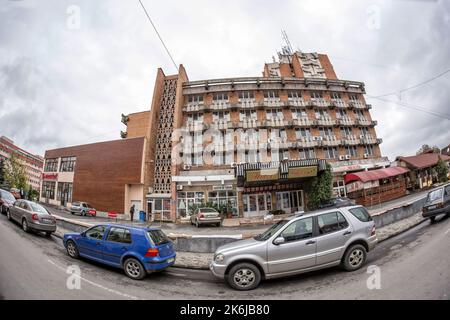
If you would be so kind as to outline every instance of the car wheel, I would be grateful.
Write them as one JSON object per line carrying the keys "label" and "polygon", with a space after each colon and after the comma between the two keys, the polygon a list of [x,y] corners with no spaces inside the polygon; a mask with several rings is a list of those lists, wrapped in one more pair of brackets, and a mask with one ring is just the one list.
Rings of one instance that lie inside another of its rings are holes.
{"label": "car wheel", "polygon": [[233,288],[237,290],[251,290],[256,288],[259,284],[261,280],[261,273],[257,267],[253,264],[249,263],[241,263],[232,267],[228,273],[226,277],[227,283]]}
{"label": "car wheel", "polygon": [[435,216],[431,216],[430,218],[430,222],[433,223],[436,221],[436,217]]}
{"label": "car wheel", "polygon": [[10,210],[8,210],[6,211],[7,219],[10,220],[12,219],[10,214]]}
{"label": "car wheel", "polygon": [[22,228],[25,232],[29,232],[29,227],[26,219],[24,218],[22,221]]}
{"label": "car wheel", "polygon": [[366,259],[366,254],[367,256],[366,250],[364,246],[359,244],[356,244],[347,249],[344,255],[342,264],[345,270],[349,271],[353,271],[359,269],[364,263]]}
{"label": "car wheel", "polygon": [[69,256],[76,259],[79,257],[79,252],[77,247],[74,241],[70,240],[68,240],[66,249]]}
{"label": "car wheel", "polygon": [[138,260],[133,258],[130,258],[125,261],[124,266],[124,270],[127,276],[131,278],[131,279],[138,280],[142,279],[146,276],[146,272],[143,266]]}

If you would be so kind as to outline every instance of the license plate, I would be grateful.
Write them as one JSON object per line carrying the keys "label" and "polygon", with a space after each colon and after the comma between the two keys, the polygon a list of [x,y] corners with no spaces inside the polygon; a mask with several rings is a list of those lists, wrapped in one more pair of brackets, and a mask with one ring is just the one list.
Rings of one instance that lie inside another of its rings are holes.
{"label": "license plate", "polygon": [[429,206],[428,209],[429,210],[430,210],[434,209],[438,206],[434,205],[433,206]]}
{"label": "license plate", "polygon": [[48,223],[50,223],[50,225],[53,221],[50,219],[43,219],[43,222]]}
{"label": "license plate", "polygon": [[167,263],[171,263],[174,262],[174,258],[171,258],[167,260]]}

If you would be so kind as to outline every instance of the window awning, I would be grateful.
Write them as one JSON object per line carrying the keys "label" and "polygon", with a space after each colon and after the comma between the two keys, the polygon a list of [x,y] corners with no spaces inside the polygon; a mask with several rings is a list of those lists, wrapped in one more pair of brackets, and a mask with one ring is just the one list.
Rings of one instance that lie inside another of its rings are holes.
{"label": "window awning", "polygon": [[355,181],[359,181],[364,182],[373,181],[387,178],[392,177],[403,174],[410,171],[408,169],[401,167],[391,167],[387,168],[353,173],[346,174],[344,177],[345,184]]}

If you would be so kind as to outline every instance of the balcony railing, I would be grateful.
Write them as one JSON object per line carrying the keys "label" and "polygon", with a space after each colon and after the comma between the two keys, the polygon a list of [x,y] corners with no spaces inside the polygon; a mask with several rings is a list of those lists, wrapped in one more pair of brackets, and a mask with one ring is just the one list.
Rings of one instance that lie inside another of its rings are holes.
{"label": "balcony railing", "polygon": [[220,110],[226,110],[230,108],[230,106],[229,101],[225,100],[215,100],[217,101],[212,101],[214,102],[210,105],[210,109],[213,110],[217,111]]}
{"label": "balcony railing", "polygon": [[311,98],[310,102],[311,106],[318,108],[327,108],[331,105],[325,99],[321,98]]}
{"label": "balcony railing", "polygon": [[360,142],[360,140],[355,137],[357,136],[351,135],[346,135],[345,137],[344,135],[342,141],[344,145],[358,145]]}
{"label": "balcony railing", "polygon": [[355,122],[357,125],[366,126],[372,125],[372,122],[364,118],[357,118],[355,121]]}
{"label": "balcony railing", "polygon": [[327,146],[337,146],[341,144],[341,141],[336,138],[336,136],[332,135],[326,135],[328,136],[324,136],[322,141],[322,145]]}
{"label": "balcony railing", "polygon": [[335,120],[329,117],[321,117],[316,120],[316,124],[322,126],[332,126],[336,124]]}
{"label": "balcony railing", "polygon": [[184,112],[193,112],[204,111],[205,107],[205,106],[202,101],[202,103],[188,103],[183,109]]}
{"label": "balcony railing", "polygon": [[313,125],[313,121],[306,117],[304,117],[300,118],[294,119],[289,122],[291,122],[293,126],[304,127],[308,127]]}
{"label": "balcony railing", "polygon": [[263,102],[263,106],[266,107],[281,107],[285,105],[279,98],[264,98]]}
{"label": "balcony railing", "polygon": [[212,128],[218,130],[228,129],[230,121],[222,119],[218,120],[213,120],[213,123],[211,125]]}
{"label": "balcony railing", "polygon": [[306,106],[306,102],[301,98],[288,98],[288,105],[294,107],[304,107]]}
{"label": "balcony railing", "polygon": [[202,131],[208,129],[208,125],[207,125],[202,122],[189,122],[186,124],[186,128],[189,132],[198,131]]}
{"label": "balcony railing", "polygon": [[239,99],[239,104],[241,108],[255,108],[257,105],[255,99]]}
{"label": "balcony railing", "polygon": [[258,125],[258,121],[255,119],[245,119],[239,122],[239,127],[244,128],[256,128]]}
{"label": "balcony railing", "polygon": [[354,125],[354,121],[350,118],[348,117],[341,117],[336,120],[336,123],[339,125],[346,126],[350,126]]}
{"label": "balcony railing", "polygon": [[270,127],[284,127],[288,126],[288,121],[283,119],[284,118],[272,118],[266,120],[264,125]]}
{"label": "balcony railing", "polygon": [[356,109],[365,109],[366,107],[363,102],[356,100],[352,100],[354,101],[350,101],[349,104],[352,107]]}
{"label": "balcony railing", "polygon": [[347,108],[347,106],[345,102],[343,100],[339,99],[332,99],[331,102],[331,104],[335,106],[336,108],[340,108],[342,109]]}
{"label": "balcony railing", "polygon": [[371,135],[361,135],[360,138],[360,143],[363,144],[375,144],[377,140],[378,139],[376,139]]}
{"label": "balcony railing", "polygon": [[306,137],[301,137],[301,138],[297,140],[296,144],[298,148],[302,148],[315,147],[319,145],[319,141],[315,139],[317,138],[316,137],[310,136],[304,136]]}

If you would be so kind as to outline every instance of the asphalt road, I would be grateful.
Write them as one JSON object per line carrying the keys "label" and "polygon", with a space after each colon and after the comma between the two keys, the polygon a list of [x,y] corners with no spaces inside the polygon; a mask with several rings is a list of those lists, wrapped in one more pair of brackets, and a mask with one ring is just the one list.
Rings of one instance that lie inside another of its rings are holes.
{"label": "asphalt road", "polygon": [[[0,215],[0,298],[7,299],[224,299],[228,300],[239,299],[450,299],[450,218],[443,218],[435,224],[426,222],[411,230],[380,244],[374,251],[369,254],[366,266],[360,270],[350,273],[334,268],[282,279],[266,281],[257,289],[249,292],[238,292],[231,289],[222,281],[212,276],[209,271],[172,268],[164,272],[150,275],[142,281],[134,281],[126,277],[122,271],[85,260],[72,260],[66,253],[60,240],[54,237],[49,239],[39,234],[25,234],[17,224],[7,221],[6,216]],[[68,289],[66,284],[69,276],[67,268],[76,264],[81,269],[81,289]],[[373,275],[366,272],[369,265],[375,265],[379,268],[381,289],[368,289],[366,280]]]}

